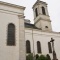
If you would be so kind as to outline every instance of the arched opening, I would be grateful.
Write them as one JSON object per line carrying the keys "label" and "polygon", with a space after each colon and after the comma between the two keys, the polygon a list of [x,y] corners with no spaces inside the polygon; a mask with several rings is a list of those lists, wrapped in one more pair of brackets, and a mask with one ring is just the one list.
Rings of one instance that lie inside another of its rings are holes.
{"label": "arched opening", "polygon": [[8,25],[8,29],[7,40],[7,45],[15,45],[15,25],[11,23],[9,24]]}
{"label": "arched opening", "polygon": [[46,8],[42,7],[42,14],[46,15],[45,9]]}
{"label": "arched opening", "polygon": [[37,41],[37,52],[40,53],[41,53],[41,45],[40,41]]}
{"label": "arched opening", "polygon": [[36,7],[35,12],[37,18],[38,15],[38,11]]}
{"label": "arched opening", "polygon": [[26,42],[26,53],[31,53],[30,42],[28,39]]}

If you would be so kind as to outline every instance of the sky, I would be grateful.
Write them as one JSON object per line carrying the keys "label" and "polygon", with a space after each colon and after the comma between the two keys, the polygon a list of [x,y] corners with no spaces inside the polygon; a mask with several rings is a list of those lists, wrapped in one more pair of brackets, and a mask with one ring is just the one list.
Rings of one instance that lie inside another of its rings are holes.
{"label": "sky", "polygon": [[[48,10],[51,22],[52,26],[52,30],[58,32],[60,32],[60,0],[40,0],[46,2],[48,5]],[[34,20],[33,9],[32,8],[33,4],[37,1],[35,0],[0,0],[1,1],[2,1],[14,4],[26,7],[25,12],[24,10],[25,18],[31,20],[31,22],[32,24]]]}

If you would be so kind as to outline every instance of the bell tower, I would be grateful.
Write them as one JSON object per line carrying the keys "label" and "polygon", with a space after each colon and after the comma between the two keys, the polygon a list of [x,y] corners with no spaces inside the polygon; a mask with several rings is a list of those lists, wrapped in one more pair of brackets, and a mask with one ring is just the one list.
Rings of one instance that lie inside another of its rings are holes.
{"label": "bell tower", "polygon": [[33,8],[34,16],[34,23],[36,27],[45,31],[52,31],[51,22],[48,12],[47,5],[47,3],[39,0],[37,0],[35,4],[34,4],[32,8]]}

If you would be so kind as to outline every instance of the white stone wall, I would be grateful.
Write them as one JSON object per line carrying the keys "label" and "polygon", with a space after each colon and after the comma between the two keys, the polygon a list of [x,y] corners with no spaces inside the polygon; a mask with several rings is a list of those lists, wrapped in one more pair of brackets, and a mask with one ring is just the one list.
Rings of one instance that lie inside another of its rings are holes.
{"label": "white stone wall", "polygon": [[[49,53],[48,48],[48,43],[51,39],[51,37],[55,39],[54,46],[55,44],[55,49],[57,56],[58,60],[60,59],[60,34],[55,33],[43,32],[38,30],[34,30],[33,33],[33,39],[32,36],[32,30],[30,29],[26,29],[25,32],[25,41],[28,40],[30,41],[31,45],[31,53],[33,53],[33,44],[34,44],[34,48],[35,54],[39,54],[37,52],[37,41],[40,41],[41,42],[42,54],[47,55],[45,54],[50,54],[52,60],[53,57],[51,56],[53,56],[52,53]],[[34,42],[33,41],[34,39]]]}
{"label": "white stone wall", "polygon": [[[19,60],[19,24],[18,21],[19,23],[18,19],[19,21],[18,16],[9,14],[3,13],[0,12],[0,60],[11,60],[11,59],[15,60]],[[16,46],[7,46],[7,30],[8,32],[7,28],[8,30],[8,25],[9,23],[13,23],[15,26],[15,30],[16,28],[15,32],[16,32],[15,36],[16,36],[15,40],[16,42]],[[17,57],[16,58],[16,56],[17,56]]]}
{"label": "white stone wall", "polygon": [[[18,7],[14,7],[12,5],[6,5],[6,3],[0,4],[0,60],[25,60],[25,42],[24,42],[25,40],[24,40],[24,32],[23,31],[24,31],[24,18],[23,19],[24,9],[18,8]],[[15,25],[15,42],[16,42],[16,45],[15,46],[9,46],[7,45],[7,32],[8,32],[8,25],[9,23],[13,23]],[[24,47],[23,49],[22,47]],[[21,33],[19,34],[19,33]],[[20,36],[20,35],[22,35]],[[22,43],[20,44],[20,43]],[[4,4],[5,4],[5,5]],[[21,37],[22,36],[22,37]]]}
{"label": "white stone wall", "polygon": [[[42,19],[38,21],[35,25],[37,27],[42,29],[43,30],[48,31],[52,31],[51,22],[52,21],[42,20]],[[45,27],[48,26],[48,28]]]}

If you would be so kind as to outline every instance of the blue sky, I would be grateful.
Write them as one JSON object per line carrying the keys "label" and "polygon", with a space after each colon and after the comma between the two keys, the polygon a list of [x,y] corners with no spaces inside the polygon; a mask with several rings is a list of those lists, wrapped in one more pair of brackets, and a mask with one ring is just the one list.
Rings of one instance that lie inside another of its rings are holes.
{"label": "blue sky", "polygon": [[[47,2],[48,6],[48,9],[51,21],[52,21],[52,27],[53,31],[55,31],[60,32],[60,0],[40,0],[46,2]],[[33,5],[36,1],[37,0],[0,0],[1,1],[7,2],[19,5],[26,7],[25,11],[24,14],[25,12],[25,17],[26,19],[30,19],[33,24],[33,20],[34,20],[32,7]]]}

